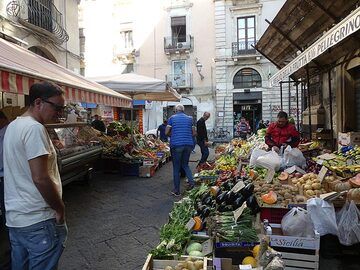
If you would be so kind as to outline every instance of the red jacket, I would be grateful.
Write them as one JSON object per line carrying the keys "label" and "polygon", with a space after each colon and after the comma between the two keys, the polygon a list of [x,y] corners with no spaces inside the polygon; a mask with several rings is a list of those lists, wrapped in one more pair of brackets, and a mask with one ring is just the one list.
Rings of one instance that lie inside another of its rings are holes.
{"label": "red jacket", "polygon": [[276,122],[272,123],[271,123],[267,130],[265,137],[265,143],[270,147],[276,146],[280,148],[282,144],[286,144],[291,146],[292,147],[297,147],[299,144],[300,140],[300,136],[294,125],[288,123],[283,127],[282,128],[278,127]]}

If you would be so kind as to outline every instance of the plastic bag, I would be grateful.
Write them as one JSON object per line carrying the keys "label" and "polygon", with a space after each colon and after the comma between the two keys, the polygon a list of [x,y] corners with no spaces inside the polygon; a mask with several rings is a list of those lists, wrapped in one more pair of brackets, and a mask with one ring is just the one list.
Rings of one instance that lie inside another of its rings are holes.
{"label": "plastic bag", "polygon": [[294,207],[283,217],[281,223],[283,234],[287,236],[309,237],[313,237],[314,235],[314,227],[309,214],[308,213],[305,209],[298,207]]}
{"label": "plastic bag", "polygon": [[266,266],[264,270],[283,270],[285,269],[285,265],[283,260],[279,257],[274,257],[270,263]]}
{"label": "plastic bag", "polygon": [[267,152],[265,155],[258,157],[256,161],[255,162],[255,166],[259,166],[268,169],[273,169],[274,171],[278,171],[280,167],[281,161],[281,159],[279,155],[274,151],[269,151],[271,152]]}
{"label": "plastic bag", "polygon": [[306,160],[301,151],[297,148],[292,148],[291,146],[287,146],[285,150],[284,151],[283,158],[282,167],[287,168],[287,167],[291,167],[295,165],[299,167],[304,168],[306,167]]}
{"label": "plastic bag", "polygon": [[338,227],[336,222],[336,218],[334,206],[320,198],[312,198],[307,201],[307,210],[310,215],[312,221],[314,225],[315,230],[322,236],[328,234],[330,234],[338,236]]}
{"label": "plastic bag", "polygon": [[261,156],[263,156],[267,154],[269,152],[259,149],[260,148],[255,148],[252,152],[251,157],[250,155],[249,166],[252,167],[255,165],[257,159]]}
{"label": "plastic bag", "polygon": [[276,257],[277,257],[281,258],[282,254],[281,253],[276,251],[273,249],[268,249],[270,250],[266,250],[261,256],[259,260],[259,265],[265,267]]}
{"label": "plastic bag", "polygon": [[360,212],[357,207],[353,201],[351,201],[349,205],[344,205],[344,211],[342,208],[342,214],[338,225],[339,235],[339,240],[341,244],[348,246],[355,244],[360,242]]}

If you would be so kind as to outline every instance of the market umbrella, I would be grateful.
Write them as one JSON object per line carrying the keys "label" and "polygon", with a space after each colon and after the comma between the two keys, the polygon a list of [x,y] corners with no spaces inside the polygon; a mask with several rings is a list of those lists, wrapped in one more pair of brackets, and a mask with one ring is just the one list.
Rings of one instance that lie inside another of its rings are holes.
{"label": "market umbrella", "polygon": [[[164,101],[178,101],[181,99],[181,95],[177,93],[178,92],[168,85],[165,81],[133,73],[127,73],[125,74],[120,74],[109,76],[96,77],[90,78],[94,81],[111,89],[115,91],[129,96],[134,100]],[[131,107],[131,135],[133,132],[133,110]]]}

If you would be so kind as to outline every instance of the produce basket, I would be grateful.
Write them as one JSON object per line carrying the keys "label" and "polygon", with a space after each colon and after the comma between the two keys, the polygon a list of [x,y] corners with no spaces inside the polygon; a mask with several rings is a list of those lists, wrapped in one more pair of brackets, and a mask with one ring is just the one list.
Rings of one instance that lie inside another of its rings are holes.
{"label": "produce basket", "polygon": [[[143,267],[142,270],[163,270],[166,268],[164,267],[170,266],[174,269],[178,264],[185,261],[185,259],[183,260],[163,260],[153,259],[153,255],[149,254]],[[203,267],[199,269],[204,270],[211,270],[211,267],[212,266],[208,265],[211,260],[207,259],[208,258],[204,258],[202,259],[203,263]]]}

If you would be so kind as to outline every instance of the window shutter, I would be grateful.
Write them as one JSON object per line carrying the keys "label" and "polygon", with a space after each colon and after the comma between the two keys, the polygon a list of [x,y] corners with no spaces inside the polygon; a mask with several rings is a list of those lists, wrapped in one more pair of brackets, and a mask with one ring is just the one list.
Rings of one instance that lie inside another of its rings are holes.
{"label": "window shutter", "polygon": [[177,26],[186,25],[186,16],[181,16],[179,17],[172,17],[171,20],[171,26]]}

